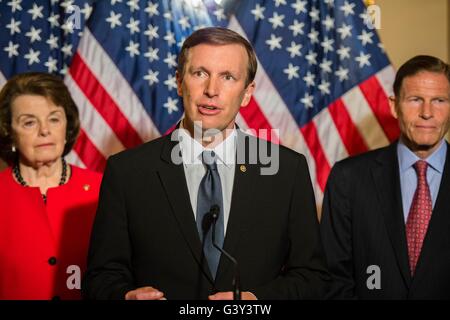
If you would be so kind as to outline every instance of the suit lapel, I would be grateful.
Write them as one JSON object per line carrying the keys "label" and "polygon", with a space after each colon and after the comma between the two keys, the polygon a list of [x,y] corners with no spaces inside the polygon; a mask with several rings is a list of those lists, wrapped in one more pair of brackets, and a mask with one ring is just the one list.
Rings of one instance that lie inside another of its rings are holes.
{"label": "suit lapel", "polygon": [[402,206],[399,170],[397,154],[397,143],[394,143],[384,150],[377,158],[372,169],[373,176],[387,231],[396,256],[396,260],[404,280],[409,289],[411,278],[409,267],[406,238],[405,225]]}
{"label": "suit lapel", "polygon": [[446,241],[445,238],[448,232],[450,217],[449,218],[450,207],[450,203],[448,200],[448,193],[450,189],[450,153],[447,151],[446,159],[436,202],[432,214],[419,259],[416,268],[415,275],[413,279],[415,283],[423,276],[433,268],[429,266],[434,262],[430,261],[436,256],[436,252],[442,245]]}
{"label": "suit lapel", "polygon": [[[249,159],[248,154],[249,147],[245,147],[245,151],[247,156],[244,164],[236,162],[231,204],[226,234],[224,241],[224,249],[233,256],[236,256],[236,250],[242,233],[245,232],[249,223],[255,214],[252,209],[253,198],[255,193],[254,185],[258,179],[260,166],[257,164],[249,164],[247,159]],[[216,283],[222,283],[222,279],[228,278],[227,275],[233,272],[234,265],[222,254],[216,278]],[[255,139],[244,134],[238,130],[238,151],[245,142],[246,138]]]}
{"label": "suit lapel", "polygon": [[[176,165],[171,158],[173,151],[179,152],[179,148],[178,141],[170,141],[170,135],[166,137],[161,157],[164,163],[158,171],[161,182],[183,235],[192,253],[199,264],[202,268],[204,274],[212,284],[213,280],[206,260],[203,254],[201,243],[193,213],[188,191],[184,170],[182,163]],[[181,159],[181,153],[177,153],[179,154]]]}

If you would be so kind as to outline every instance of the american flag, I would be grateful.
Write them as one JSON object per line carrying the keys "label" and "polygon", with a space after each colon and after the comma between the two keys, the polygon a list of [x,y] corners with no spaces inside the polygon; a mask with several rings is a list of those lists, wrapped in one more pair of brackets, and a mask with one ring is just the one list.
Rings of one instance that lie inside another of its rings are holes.
{"label": "american flag", "polygon": [[178,53],[185,38],[197,28],[215,25],[228,27],[245,36],[254,46],[259,64],[256,76],[256,91],[249,105],[239,112],[236,123],[243,129],[279,129],[270,139],[302,153],[307,157],[317,200],[321,200],[330,169],[337,160],[385,145],[397,138],[399,133],[396,121],[390,116],[387,98],[391,93],[394,71],[370,22],[371,18],[362,0],[264,0],[246,1],[224,0],[64,0],[23,1],[19,0],[0,0],[0,86],[14,74],[27,71],[44,71],[59,74],[64,78],[79,108],[82,127],[80,136],[68,158],[73,164],[101,171],[109,155],[153,139],[170,131],[183,115],[183,107],[176,91],[175,73]]}

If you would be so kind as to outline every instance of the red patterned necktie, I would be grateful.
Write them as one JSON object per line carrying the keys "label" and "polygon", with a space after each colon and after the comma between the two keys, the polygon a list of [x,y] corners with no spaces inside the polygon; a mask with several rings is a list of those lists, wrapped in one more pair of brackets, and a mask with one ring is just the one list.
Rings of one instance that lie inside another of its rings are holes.
{"label": "red patterned necktie", "polygon": [[426,161],[418,160],[414,165],[418,178],[416,191],[415,191],[409,214],[407,219],[406,228],[406,234],[408,247],[409,263],[412,277],[414,275],[417,262],[419,258],[426,233],[432,212],[432,203],[430,191],[427,181],[426,174],[428,165]]}

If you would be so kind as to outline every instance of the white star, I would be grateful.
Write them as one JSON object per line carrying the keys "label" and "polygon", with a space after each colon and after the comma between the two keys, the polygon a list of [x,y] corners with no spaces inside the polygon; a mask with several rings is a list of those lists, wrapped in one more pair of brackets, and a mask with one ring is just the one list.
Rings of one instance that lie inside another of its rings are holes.
{"label": "white star", "polygon": [[319,66],[322,70],[322,72],[327,73],[331,73],[332,71],[331,67],[332,63],[332,61],[325,58],[324,58],[320,64],[319,65]]}
{"label": "white star", "polygon": [[254,15],[255,21],[262,20],[264,19],[264,15],[263,13],[265,9],[265,7],[262,7],[258,4],[256,4],[256,7],[250,12]]}
{"label": "white star", "polygon": [[51,5],[53,6],[59,2],[61,0],[49,0],[51,1]]}
{"label": "white star", "polygon": [[154,27],[154,26],[149,24],[148,27],[148,29],[143,33],[148,37],[150,41],[154,39],[155,38],[159,38],[159,36],[157,32],[159,27],[158,26]]}
{"label": "white star", "polygon": [[333,28],[334,28],[334,20],[331,16],[327,15],[325,19],[322,23],[325,27],[327,31],[328,31]]}
{"label": "white star", "polygon": [[368,43],[372,44],[373,42],[374,41],[370,38],[374,35],[373,34],[372,32],[366,32],[366,30],[362,30],[362,34],[358,36],[358,39],[361,40],[363,46],[364,46]]}
{"label": "white star", "polygon": [[299,68],[298,66],[295,66],[291,63],[289,63],[288,68],[286,68],[282,71],[288,75],[288,80],[291,80],[293,78],[299,78],[298,72]]}
{"label": "white star", "polygon": [[69,13],[73,11],[74,10],[73,5],[74,0],[64,0],[60,5],[60,6],[65,9],[63,10],[67,13]]}
{"label": "white star", "polygon": [[80,11],[84,14],[85,18],[85,20],[89,20],[88,19],[92,13],[93,7],[91,6],[87,3],[85,3],[84,6],[85,7],[81,10]]}
{"label": "white star", "polygon": [[166,36],[165,34],[164,40],[166,40],[168,44],[169,47],[174,44],[176,43],[174,35],[174,33],[170,31],[167,31]]}
{"label": "white star", "polygon": [[125,26],[130,29],[130,33],[133,34],[136,32],[140,32],[139,26],[138,26],[140,22],[139,20],[135,20],[133,19],[135,18],[131,17],[129,23]]}
{"label": "white star", "polygon": [[326,36],[321,44],[322,48],[323,46],[324,52],[325,54],[329,52],[330,52],[334,51],[333,46],[334,41],[333,39],[329,39]]}
{"label": "white star", "polygon": [[15,44],[11,41],[9,41],[8,46],[9,47],[4,47],[4,51],[8,52],[8,57],[10,58],[14,56],[18,56],[18,52],[19,44]]}
{"label": "white star", "polygon": [[360,68],[364,67],[364,65],[370,66],[371,65],[369,60],[371,56],[370,54],[366,54],[366,56],[361,50],[359,57],[356,57],[355,60],[359,62],[359,66]]}
{"label": "white star", "polygon": [[310,50],[309,50],[308,54],[305,57],[308,62],[309,65],[313,65],[317,64],[317,59],[316,61],[317,55],[317,53]]}
{"label": "white star", "polygon": [[48,73],[50,73],[54,72],[58,70],[57,65],[56,65],[58,61],[57,60],[50,56],[48,59],[48,61],[44,64],[48,69]]}
{"label": "white star", "polygon": [[15,21],[14,18],[11,18],[11,20],[10,24],[6,25],[6,28],[10,29],[10,35],[14,35],[15,33],[19,33],[21,32],[19,27],[21,23],[21,21]]}
{"label": "white star", "polygon": [[34,63],[39,63],[40,61],[39,59],[40,51],[35,51],[31,48],[30,48],[28,53],[24,56],[28,61],[28,65],[32,65]]}
{"label": "white star", "polygon": [[286,0],[274,0],[275,2],[275,6],[278,7],[281,5],[286,5]]}
{"label": "white star", "polygon": [[353,15],[354,13],[353,9],[355,6],[355,4],[353,3],[348,3],[348,1],[345,1],[344,5],[340,7],[340,10],[344,12],[345,17],[346,17],[350,14]]}
{"label": "white star", "polygon": [[163,16],[166,20],[171,21],[172,21],[172,13],[169,11],[168,11],[164,13]]}
{"label": "white star", "polygon": [[144,76],[143,79],[148,81],[149,85],[150,86],[151,86],[155,83],[157,83],[159,82],[158,77],[159,73],[158,71],[154,72],[153,70],[149,69],[147,75]]}
{"label": "white star", "polygon": [[368,27],[373,29],[372,18],[369,13],[367,9],[366,8],[359,16],[363,21],[363,23]]}
{"label": "white star", "polygon": [[36,41],[36,40],[39,41],[41,40],[40,33],[43,31],[40,29],[35,29],[34,26],[32,26],[29,32],[28,31],[25,35],[30,38],[30,42],[32,43]]}
{"label": "white star", "polygon": [[305,93],[304,97],[299,101],[304,104],[305,108],[313,108],[313,101],[314,97],[313,96],[308,94],[309,93]]}
{"label": "white star", "polygon": [[42,18],[44,17],[42,13],[43,7],[44,6],[40,6],[38,7],[34,2],[33,7],[33,8],[28,10],[27,12],[31,15],[32,15],[32,19],[33,21],[37,19],[38,18]]}
{"label": "white star", "polygon": [[117,26],[121,26],[122,24],[120,20],[122,14],[118,13],[119,14],[115,14],[112,10],[110,13],[110,18],[109,16],[106,20],[109,24],[110,22],[110,28],[113,29]]}
{"label": "white star", "polygon": [[74,22],[71,20],[67,20],[61,27],[61,28],[64,32],[64,35],[71,34],[74,32],[74,28],[75,28]]}
{"label": "white star", "polygon": [[226,19],[226,17],[224,13],[224,9],[222,8],[220,8],[216,10],[212,13],[217,17],[215,18],[219,21],[220,21],[224,19]]}
{"label": "white star", "polygon": [[122,0],[111,0],[111,4],[114,5],[117,3],[115,2],[122,3]]}
{"label": "white star", "polygon": [[170,74],[169,73],[167,80],[164,81],[164,83],[168,88],[169,92],[170,91],[173,89],[177,89],[176,77]]}
{"label": "white star", "polygon": [[277,37],[273,34],[271,34],[271,39],[269,40],[267,40],[264,42],[270,46],[270,50],[273,51],[275,48],[280,49],[281,49],[281,45],[280,42],[282,41],[282,37]]}
{"label": "white star", "polygon": [[313,74],[309,71],[308,71],[306,75],[303,78],[303,79],[308,87],[313,86],[314,86],[315,82],[314,84],[315,75]]}
{"label": "white star", "polygon": [[335,75],[339,77],[339,81],[341,82],[345,80],[348,80],[349,77],[348,76],[349,70],[341,66],[338,68],[340,69],[335,72]]}
{"label": "white star", "polygon": [[177,64],[176,60],[177,56],[175,54],[171,54],[169,51],[167,54],[167,56],[164,60],[164,61],[168,66],[168,68],[172,68],[170,67],[176,68],[177,66]]}
{"label": "white star", "polygon": [[321,92],[323,94],[328,94],[329,96],[330,92],[330,88],[329,90],[330,84],[330,82],[323,80],[322,80],[318,87],[318,88]]}
{"label": "white star", "polygon": [[60,74],[65,75],[69,72],[68,71],[69,68],[67,64],[64,64],[63,68],[61,70],[60,68],[60,72],[59,70]]}
{"label": "white star", "polygon": [[182,18],[178,20],[178,22],[181,26],[183,31],[191,27],[191,25],[190,25],[188,16],[183,16]]}
{"label": "white star", "polygon": [[340,60],[344,60],[346,58],[350,58],[350,47],[346,47],[342,45],[341,46],[337,51],[337,52],[339,56]]}
{"label": "white star", "polygon": [[171,114],[173,112],[179,111],[178,110],[177,103],[178,103],[178,99],[173,99],[172,97],[168,97],[168,99],[166,103],[165,102],[164,107],[168,109],[168,113]]}
{"label": "white star", "polygon": [[305,1],[300,0],[296,0],[296,3],[292,4],[291,3],[291,7],[295,9],[295,12],[298,16],[300,13],[301,12],[306,13],[306,6],[307,2]]}
{"label": "white star", "polygon": [[310,12],[309,15],[311,18],[313,23],[319,21],[320,19],[320,12],[317,8],[313,7]]}
{"label": "white star", "polygon": [[58,27],[59,27],[59,23],[58,18],[59,20],[60,15],[56,14],[56,15],[53,13],[51,13],[50,17],[47,18],[47,21],[51,24],[51,28]]}
{"label": "white star", "polygon": [[338,33],[340,33],[340,36],[343,41],[347,36],[351,37],[351,33],[352,25],[341,24],[343,25],[341,27],[337,29]]}
{"label": "white star", "polygon": [[66,43],[61,50],[63,52],[64,56],[64,57],[71,56],[72,54],[72,44]]}
{"label": "white star", "polygon": [[186,39],[186,37],[182,37],[178,43],[177,44],[178,47],[181,48],[183,44]]}
{"label": "white star", "polygon": [[20,11],[22,10],[21,4],[22,0],[13,0],[7,3],[8,6],[11,6],[11,9],[13,13],[17,10]]}
{"label": "white star", "polygon": [[[156,3],[148,2],[148,5],[144,11],[147,12],[150,17],[152,17],[154,15],[159,15],[158,7],[158,3]],[[166,17],[166,13],[165,12],[164,16],[166,19],[171,20]],[[171,16],[169,12],[170,18]]]}
{"label": "white star", "polygon": [[57,37],[52,34],[51,34],[49,39],[45,42],[48,44],[49,44],[51,50],[54,49],[58,48],[58,37]]}
{"label": "white star", "polygon": [[296,44],[296,43],[292,41],[291,44],[291,46],[286,48],[287,51],[290,52],[290,57],[293,58],[296,56],[301,56],[300,49],[301,51],[302,45],[300,44]]}
{"label": "white star", "polygon": [[330,8],[334,7],[334,0],[324,0],[324,4],[325,2]]}
{"label": "white star", "polygon": [[312,29],[308,35],[308,39],[309,37],[312,44],[317,43],[319,43],[318,36],[319,36],[319,32],[315,29]]}
{"label": "white star", "polygon": [[159,60],[158,53],[159,49],[157,47],[156,49],[151,47],[149,47],[147,53],[144,54],[144,56],[148,58],[150,62],[153,62],[155,60]]}
{"label": "white star", "polygon": [[278,27],[283,27],[284,25],[283,20],[285,17],[285,15],[278,15],[278,13],[274,12],[272,17],[268,19],[270,20],[269,21],[272,25],[272,29],[276,29]]}
{"label": "white star", "polygon": [[379,41],[378,46],[382,52],[383,53],[385,53],[385,49],[383,44],[380,42]]}
{"label": "white star", "polygon": [[140,9],[138,4],[139,0],[131,0],[127,2],[127,4],[130,8],[131,12],[134,12],[136,10],[138,11]]}
{"label": "white star", "polygon": [[129,45],[124,49],[129,52],[131,58],[132,58],[136,55],[139,55],[139,42],[136,42],[136,43],[131,40],[129,41]]}
{"label": "white star", "polygon": [[288,27],[291,31],[292,29],[293,35],[294,37],[298,35],[299,34],[304,34],[303,28],[305,24],[303,22],[299,23],[296,19],[292,22],[294,23]]}

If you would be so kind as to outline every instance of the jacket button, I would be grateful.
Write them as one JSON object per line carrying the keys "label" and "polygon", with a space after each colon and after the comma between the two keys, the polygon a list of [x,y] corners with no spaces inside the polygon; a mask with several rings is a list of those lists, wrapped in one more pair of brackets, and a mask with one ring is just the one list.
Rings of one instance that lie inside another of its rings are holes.
{"label": "jacket button", "polygon": [[51,257],[48,259],[48,263],[51,265],[55,265],[57,262],[57,261],[56,257]]}

